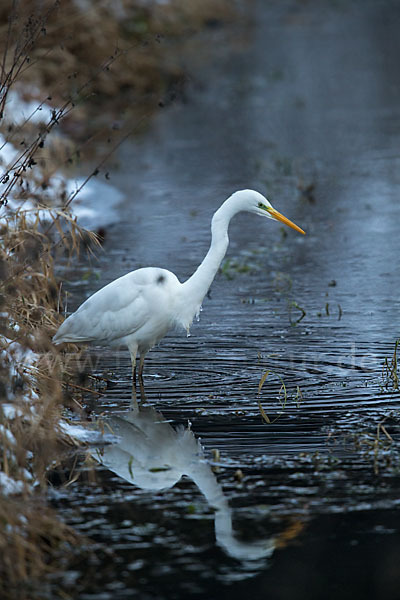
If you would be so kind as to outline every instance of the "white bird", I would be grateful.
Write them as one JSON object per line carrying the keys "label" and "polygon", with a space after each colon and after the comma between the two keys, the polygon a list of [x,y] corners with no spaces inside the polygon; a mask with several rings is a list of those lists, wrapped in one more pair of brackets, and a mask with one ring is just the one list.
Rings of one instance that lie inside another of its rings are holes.
{"label": "white bird", "polygon": [[142,388],[143,363],[147,352],[161,340],[171,328],[177,325],[183,327],[188,333],[194,317],[199,315],[203,299],[206,295],[224,257],[229,243],[228,232],[229,223],[238,212],[245,211],[279,221],[304,234],[303,230],[277,211],[263,195],[253,190],[240,190],[231,195],[214,214],[211,223],[212,238],[210,247],[204,259],[192,276],[183,283],[170,271],[156,267],[141,268],[128,273],[110,283],[92,295],[72,314],[64,321],[53,338],[53,342],[57,344],[66,342],[79,343],[91,342],[99,345],[112,346],[126,346],[129,350],[132,362],[133,380],[133,389],[135,389],[137,355],[140,354],[139,371],[139,380]]}

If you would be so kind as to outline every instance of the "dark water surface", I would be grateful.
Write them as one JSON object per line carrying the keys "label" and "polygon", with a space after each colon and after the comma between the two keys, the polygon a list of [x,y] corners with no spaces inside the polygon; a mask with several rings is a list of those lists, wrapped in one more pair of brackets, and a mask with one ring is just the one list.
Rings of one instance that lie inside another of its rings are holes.
{"label": "dark water surface", "polygon": [[[104,249],[94,267],[101,279],[87,278],[81,288],[87,295],[128,270],[154,264],[173,270],[182,280],[191,274],[208,249],[210,216],[232,191],[249,186],[266,194],[275,207],[308,231],[305,237],[250,215],[238,215],[230,227],[231,246],[225,263],[204,303],[200,322],[193,325],[190,338],[174,331],[146,358],[145,385],[150,406],[138,413],[130,412],[130,359],[127,351],[92,350],[85,356],[97,375],[104,373],[115,383],[99,398],[86,398],[88,408],[120,436],[118,442],[92,453],[98,464],[95,482],[84,478],[53,494],[66,519],[98,544],[93,558],[68,575],[68,593],[83,600],[135,598],[302,598],[400,598],[400,503],[399,422],[400,392],[381,369],[400,335],[400,196],[400,4],[394,1],[356,2],[260,2],[246,3],[246,19],[223,29],[212,29],[189,41],[180,59],[191,74],[186,101],[162,110],[145,135],[121,147],[116,181],[126,196],[118,223],[108,229]],[[257,394],[260,378],[270,370],[259,397],[271,424],[262,421]]]}

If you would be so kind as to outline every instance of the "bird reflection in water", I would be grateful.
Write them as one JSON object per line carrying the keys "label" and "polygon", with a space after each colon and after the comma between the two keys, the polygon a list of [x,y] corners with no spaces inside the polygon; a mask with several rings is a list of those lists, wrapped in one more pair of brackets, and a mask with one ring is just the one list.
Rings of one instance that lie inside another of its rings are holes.
{"label": "bird reflection in water", "polygon": [[96,460],[128,482],[144,490],[157,492],[173,487],[185,474],[193,481],[215,512],[214,522],[216,542],[228,555],[242,561],[256,561],[269,558],[277,547],[282,547],[292,538],[296,537],[302,528],[302,523],[296,522],[277,536],[250,543],[240,541],[236,538],[232,524],[232,511],[219,483],[204,456],[203,448],[189,427],[181,426],[175,430],[164,418],[162,414],[149,406],[142,406],[124,414],[107,419],[107,423],[118,438],[118,442],[104,447],[93,454]]}

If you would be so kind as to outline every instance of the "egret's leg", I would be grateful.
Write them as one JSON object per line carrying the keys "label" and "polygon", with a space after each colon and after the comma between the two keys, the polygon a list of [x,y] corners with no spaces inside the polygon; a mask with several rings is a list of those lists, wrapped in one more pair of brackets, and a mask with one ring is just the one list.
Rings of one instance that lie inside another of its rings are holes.
{"label": "egret's leg", "polygon": [[143,372],[144,364],[145,354],[141,354],[139,362],[139,378],[142,378],[143,380]]}
{"label": "egret's leg", "polygon": [[137,348],[133,348],[135,349],[129,349],[132,363],[132,405],[134,409],[138,409],[138,406],[136,394],[136,360]]}
{"label": "egret's leg", "polygon": [[146,397],[144,388],[143,373],[145,354],[141,353],[139,364],[138,378],[139,382],[141,398],[142,402],[146,402]]}
{"label": "egret's leg", "polygon": [[139,410],[139,407],[137,399],[136,388],[136,386],[135,379],[132,386],[131,409],[136,412]]}

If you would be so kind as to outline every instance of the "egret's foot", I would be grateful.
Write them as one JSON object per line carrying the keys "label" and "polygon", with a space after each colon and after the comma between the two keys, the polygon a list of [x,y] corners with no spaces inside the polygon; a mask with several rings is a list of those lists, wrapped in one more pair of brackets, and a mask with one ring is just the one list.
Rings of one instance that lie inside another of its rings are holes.
{"label": "egret's foot", "polygon": [[[133,377],[132,382],[132,392],[131,405],[134,410],[138,410],[139,408],[138,395],[137,390],[136,377]],[[139,372],[138,380],[139,382],[140,399],[140,403],[144,404],[147,403],[147,399],[144,387],[143,375]]]}

